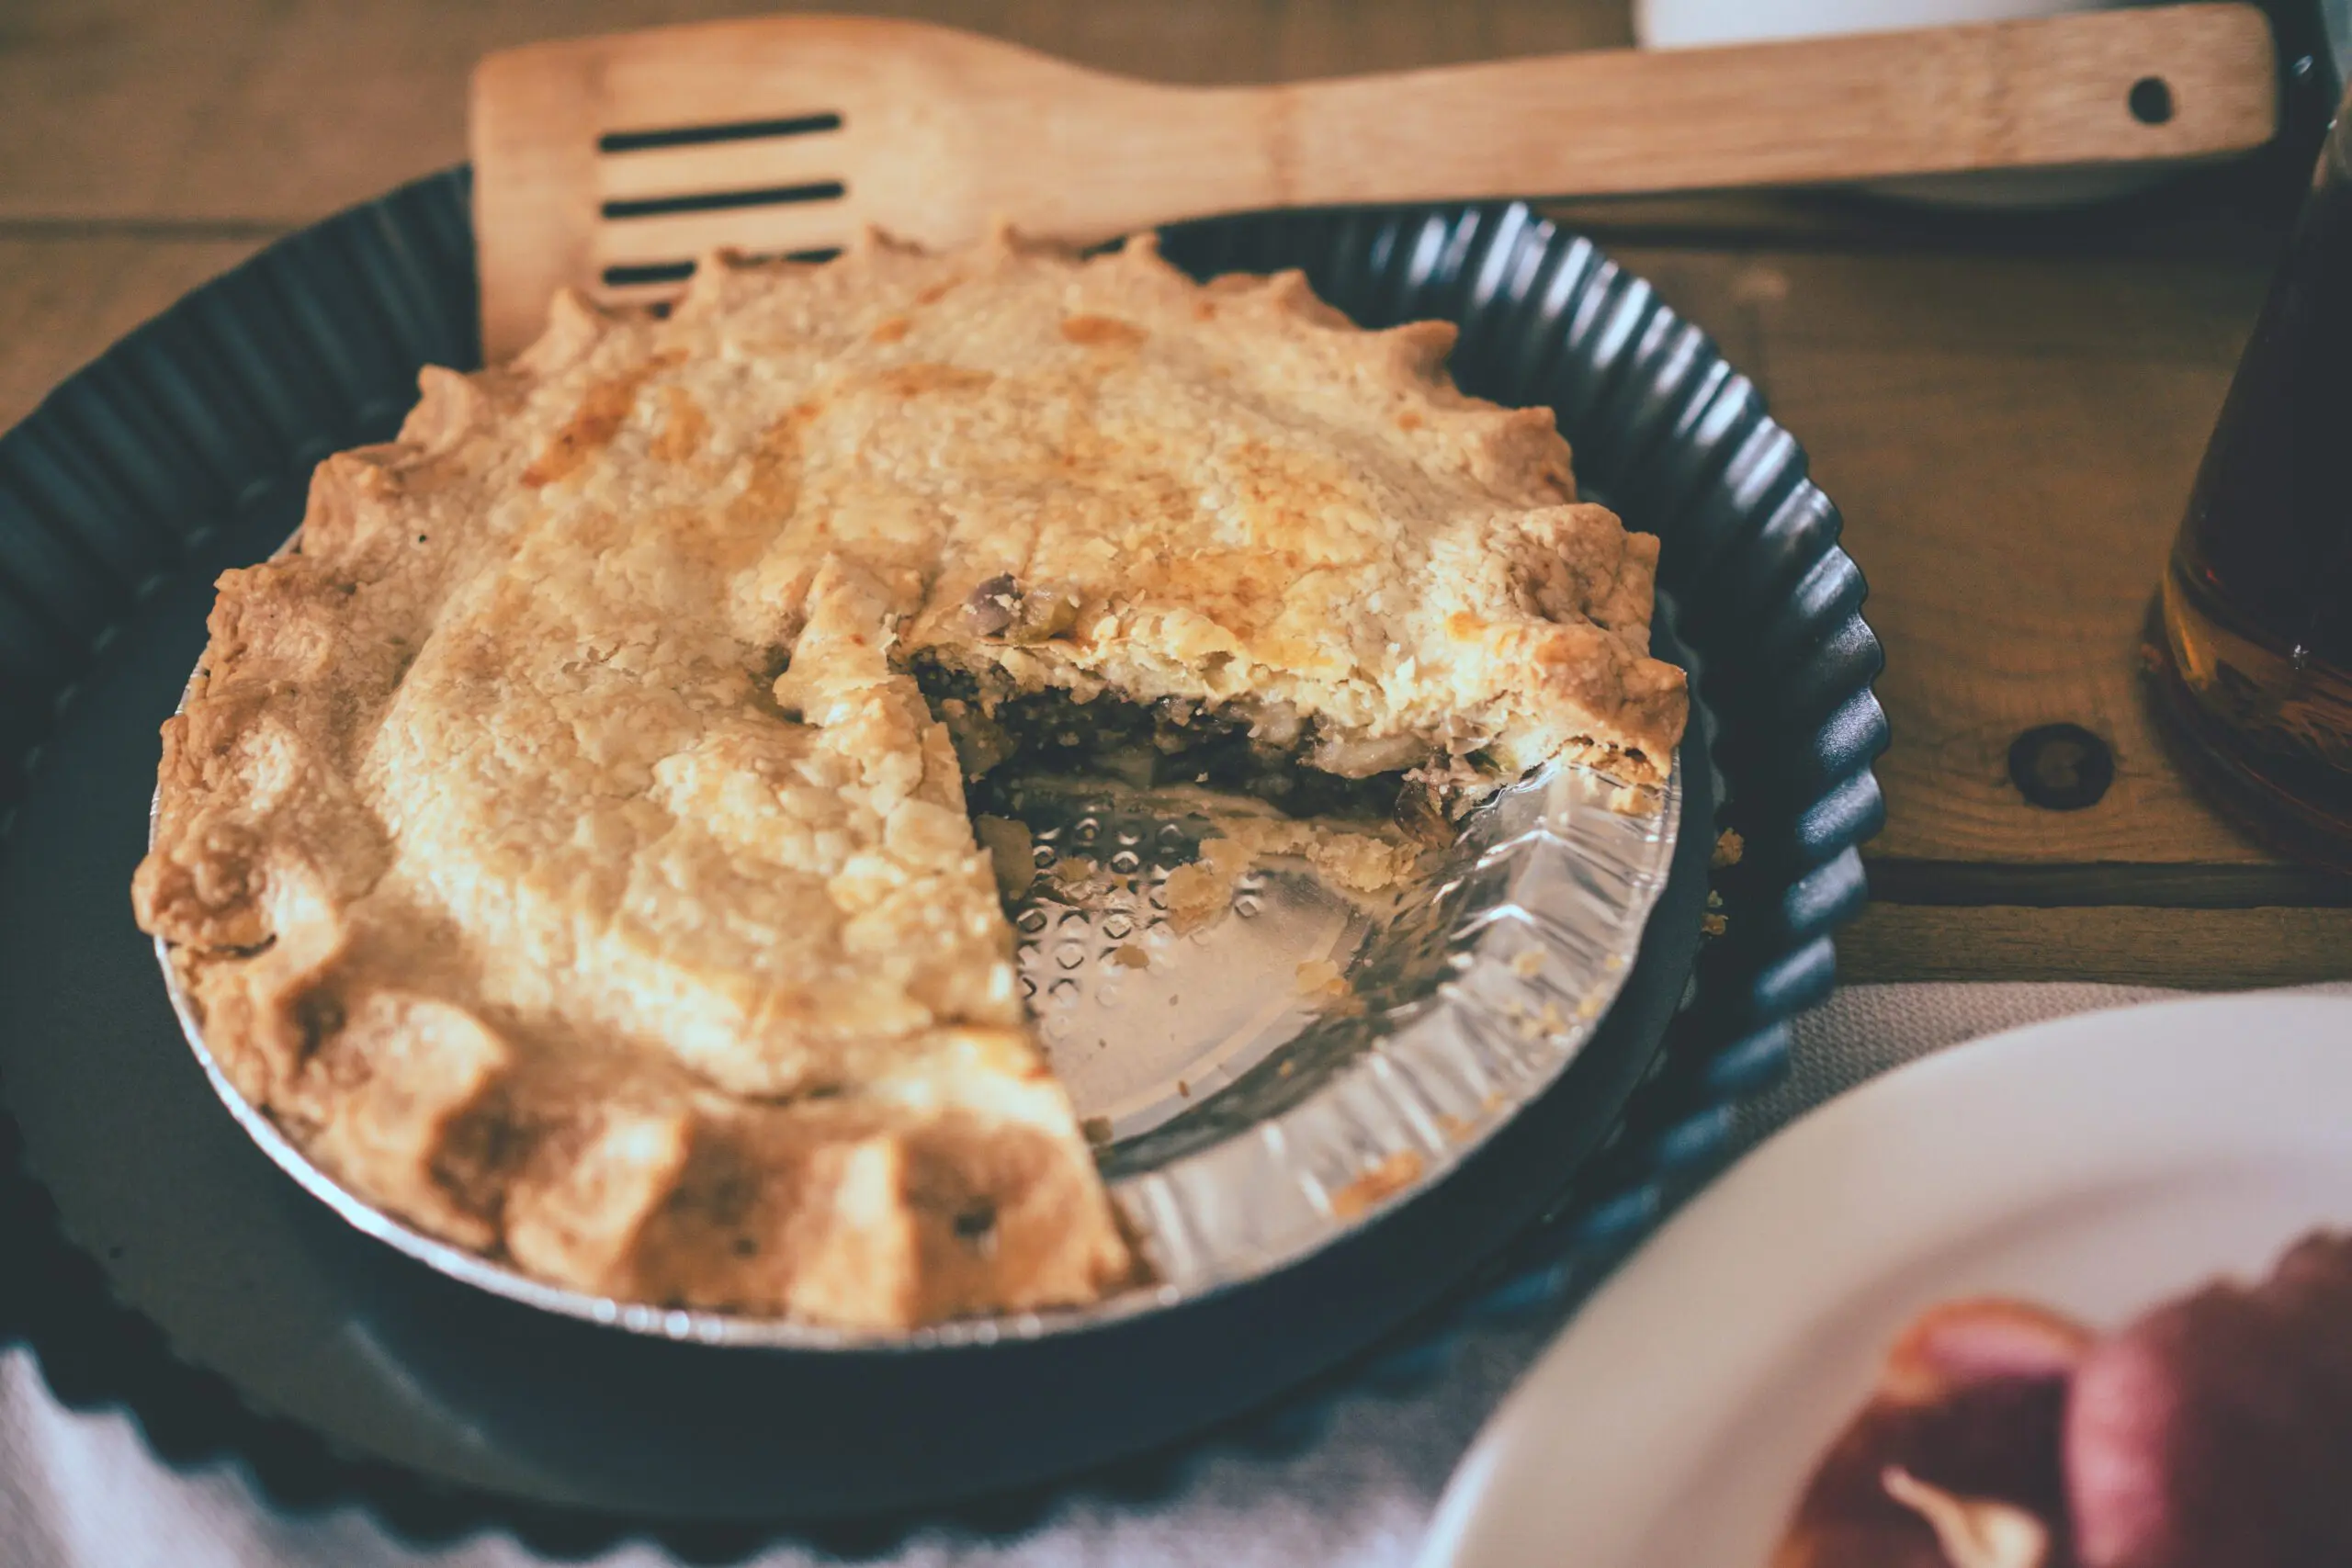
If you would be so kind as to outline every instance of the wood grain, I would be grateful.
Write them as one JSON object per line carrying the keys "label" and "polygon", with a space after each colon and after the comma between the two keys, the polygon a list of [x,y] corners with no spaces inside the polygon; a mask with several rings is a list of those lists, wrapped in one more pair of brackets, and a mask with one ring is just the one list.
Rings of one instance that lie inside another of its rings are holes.
{"label": "wood grain", "polygon": [[2096,906],[2237,909],[2270,907],[2352,908],[2352,878],[2303,865],[2142,862],[2032,863],[1877,857],[1869,865],[1872,897],[1888,903],[1936,905],[1959,908],[2001,906],[2053,908]]}
{"label": "wood grain", "polygon": [[[2344,883],[2280,862],[2219,817],[2171,765],[2143,696],[2136,656],[2141,622],[2200,453],[2267,284],[2269,247],[2256,234],[2198,256],[1628,248],[1621,255],[1720,339],[1804,443],[1872,589],[1866,612],[1890,655],[1878,688],[1894,739],[1877,769],[1889,807],[1886,829],[1866,851],[1877,901],[1838,944],[1845,979],[2079,978],[2220,987],[2340,977],[2352,971],[2352,917]],[[2007,752],[2019,732],[2052,721],[2083,724],[2112,748],[2117,773],[2104,797],[2085,810],[2053,811],[2030,805],[2010,778]]]}
{"label": "wood grain", "polygon": [[[2120,863],[2266,864],[2273,859],[2217,817],[2166,760],[2139,688],[2138,632],[2199,456],[2266,284],[2267,258],[2206,261],[1635,251],[1625,258],[1721,338],[1808,448],[1815,476],[1842,508],[1847,544],[1871,584],[1866,614],[1891,652],[1878,688],[1895,741],[1877,770],[1888,801],[1888,827],[1868,852],[1876,857],[2021,864]],[[2085,810],[2053,811],[2030,805],[2008,775],[2007,750],[2021,731],[2055,721],[2082,724],[2112,748],[2117,775],[2104,797]]]}
{"label": "wood grain", "polygon": [[[1895,33],[1861,34],[1702,50],[1587,52],[1291,87],[1272,98],[1295,147],[1277,201],[1323,205],[1562,193],[1587,194],[1838,183],[1889,175],[2189,157],[2260,146],[2276,125],[2268,26],[2252,7],[2191,5]],[[2151,125],[2126,106],[2133,85],[2154,78],[2175,85],[2175,116]]]}
{"label": "wood grain", "polygon": [[1874,903],[1837,938],[1840,982],[1913,980],[2068,980],[2219,989],[2310,983],[2346,977],[2352,947],[2352,909],[2282,908],[2210,909],[2126,908],[2030,908],[1999,907],[1959,908]]}
{"label": "wood grain", "polygon": [[184,239],[115,234],[32,238],[0,236],[0,431],[24,418],[48,390],[140,322],[160,311],[195,286],[242,260],[260,243],[259,238]]}

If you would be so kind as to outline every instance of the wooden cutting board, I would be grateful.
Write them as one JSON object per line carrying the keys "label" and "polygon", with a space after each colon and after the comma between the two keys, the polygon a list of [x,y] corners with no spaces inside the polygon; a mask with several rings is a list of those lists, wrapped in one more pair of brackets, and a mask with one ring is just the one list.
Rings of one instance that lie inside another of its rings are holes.
{"label": "wooden cutting board", "polygon": [[2079,979],[2207,987],[2292,983],[2352,976],[2352,885],[2281,862],[2216,815],[2168,759],[2141,683],[2141,628],[2191,480],[2282,238],[2276,210],[2246,217],[2219,204],[2196,213],[2144,209],[2102,238],[2066,221],[1989,226],[1884,211],[1760,241],[1738,256],[1699,256],[1675,246],[1672,212],[1644,231],[1628,209],[1577,212],[1625,233],[1618,252],[1720,335],[1815,458],[1815,475],[1844,511],[1847,544],[1871,586],[1866,615],[1886,644],[1887,669],[1878,686],[1894,738],[1878,770],[1887,802],[1886,829],[1867,850],[1874,902],[1839,942],[1840,979]]}

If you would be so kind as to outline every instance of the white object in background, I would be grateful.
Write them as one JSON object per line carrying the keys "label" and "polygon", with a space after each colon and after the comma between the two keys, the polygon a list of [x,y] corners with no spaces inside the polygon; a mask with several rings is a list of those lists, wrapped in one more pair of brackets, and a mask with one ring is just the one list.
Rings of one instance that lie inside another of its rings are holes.
{"label": "white object in background", "polygon": [[1451,1481],[1420,1557],[1420,1568],[1668,1568],[1764,1564],[1815,1461],[1871,1390],[1884,1350],[1904,1325],[1931,1303],[1972,1294],[2019,1295],[2109,1328],[2222,1272],[2257,1277],[2290,1242],[2315,1226],[2352,1221],[2352,999],[2276,993],[2202,999],[2079,1015],[1958,1047],[1885,1076],[1790,1125],[1671,1222],[1572,1322],[1491,1421]]}
{"label": "white object in background", "polygon": [[[2118,7],[2143,0],[1634,0],[1633,27],[1636,42],[1645,48],[1673,49],[1996,22]],[[2049,209],[2108,199],[2151,187],[2166,176],[2160,171],[2136,168],[1954,175],[1873,183],[1864,187],[1875,193],[1928,204],[1973,208]]]}

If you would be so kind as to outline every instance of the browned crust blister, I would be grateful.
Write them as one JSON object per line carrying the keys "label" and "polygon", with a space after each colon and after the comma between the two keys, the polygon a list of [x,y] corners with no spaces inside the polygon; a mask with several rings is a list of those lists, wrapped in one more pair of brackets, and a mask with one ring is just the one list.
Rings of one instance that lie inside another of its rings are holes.
{"label": "browned crust blister", "polygon": [[1442,368],[1452,328],[1352,329],[1293,276],[1192,285],[1142,243],[1087,262],[1001,238],[977,252],[933,258],[876,241],[827,266],[709,264],[667,321],[558,300],[548,333],[512,365],[469,377],[432,368],[398,441],[333,457],[317,470],[298,552],[221,578],[205,662],[165,736],[156,840],[133,885],[141,925],[165,939],[224,1069],[324,1169],[421,1228],[586,1292],[880,1327],[1093,1299],[1135,1268],[1069,1106],[1028,1035],[990,863],[972,840],[956,754],[907,671],[919,655],[1020,689],[1263,705],[1351,753],[1510,773],[1558,757],[1600,761],[1635,784],[1662,777],[1683,720],[1681,674],[1646,655],[1655,542],[1574,499],[1566,447],[1543,411],[1504,411],[1455,393]]}

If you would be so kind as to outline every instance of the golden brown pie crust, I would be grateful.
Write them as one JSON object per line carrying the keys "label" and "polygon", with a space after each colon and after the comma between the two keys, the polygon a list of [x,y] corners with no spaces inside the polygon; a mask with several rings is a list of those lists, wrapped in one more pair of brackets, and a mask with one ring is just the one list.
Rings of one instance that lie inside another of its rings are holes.
{"label": "golden brown pie crust", "polygon": [[975,843],[955,750],[908,668],[917,659],[1022,690],[1252,706],[1317,736],[1334,767],[1479,764],[1502,778],[1556,758],[1596,761],[1634,784],[1661,777],[1684,718],[1681,672],[1646,655],[1656,541],[1574,500],[1566,450],[1548,415],[1466,399],[1443,376],[1450,326],[1355,330],[1291,275],[1192,284],[1143,241],[1086,261],[1011,241],[938,258],[874,242],[825,266],[710,262],[667,321],[559,299],[547,335],[511,365],[468,377],[431,368],[400,438],[321,465],[296,553],[221,577],[209,648],[183,713],[165,724],[157,839],[133,886],[141,925],[169,941],[213,1054],[309,1156],[357,1192],[432,1233],[582,1291],[882,1328],[1091,1299],[1129,1280],[1135,1266],[1068,1103],[1029,1036],[990,863]]}

